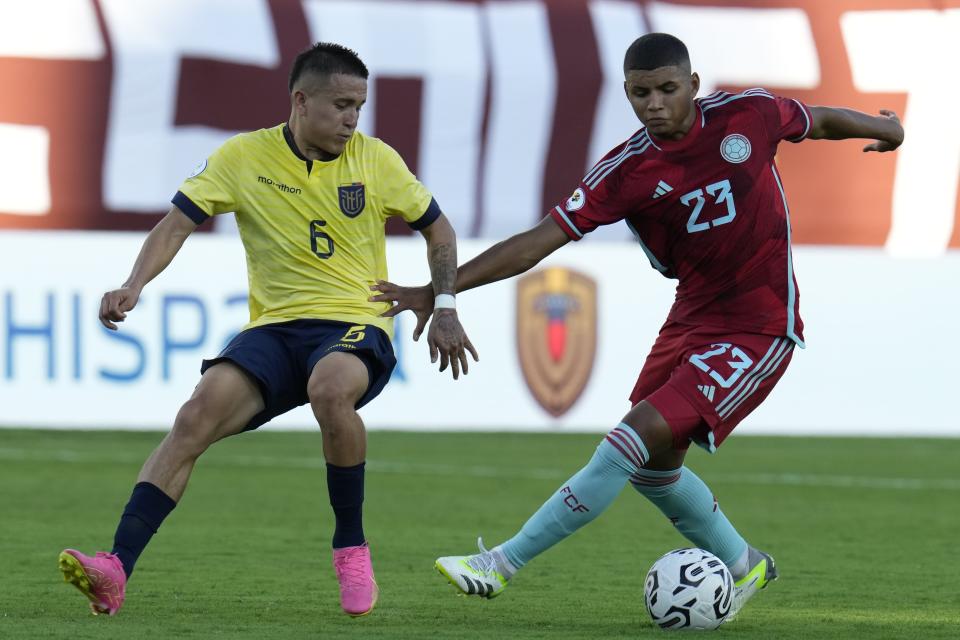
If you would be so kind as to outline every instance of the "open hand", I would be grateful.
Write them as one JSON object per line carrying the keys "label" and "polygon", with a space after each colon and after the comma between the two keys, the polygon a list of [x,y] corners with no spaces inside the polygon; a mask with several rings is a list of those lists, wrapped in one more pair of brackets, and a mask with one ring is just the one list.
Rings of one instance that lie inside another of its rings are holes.
{"label": "open hand", "polygon": [[428,343],[430,350],[431,362],[436,363],[439,356],[440,362],[440,371],[442,372],[450,365],[453,377],[457,381],[461,368],[464,374],[468,374],[468,363],[467,352],[469,351],[475,362],[478,361],[478,354],[461,326],[455,309],[438,309],[434,315],[428,334]]}
{"label": "open hand", "polygon": [[432,285],[427,285],[420,287],[405,287],[383,280],[378,280],[376,284],[370,286],[370,290],[380,292],[367,299],[372,302],[384,302],[395,303],[392,307],[380,315],[384,317],[393,317],[406,310],[410,310],[414,312],[417,318],[417,323],[413,333],[414,342],[418,340],[429,319],[433,312],[434,295]]}
{"label": "open hand", "polygon": [[100,322],[109,329],[113,330],[117,330],[116,322],[121,322],[126,318],[127,312],[131,311],[136,305],[139,299],[140,291],[136,289],[127,287],[106,292],[102,297],[99,314]]}

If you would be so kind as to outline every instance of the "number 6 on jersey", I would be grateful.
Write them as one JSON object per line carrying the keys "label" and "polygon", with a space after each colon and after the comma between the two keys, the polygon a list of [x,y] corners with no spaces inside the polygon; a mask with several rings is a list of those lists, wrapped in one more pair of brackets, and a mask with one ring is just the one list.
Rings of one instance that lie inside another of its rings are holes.
{"label": "number 6 on jersey", "polygon": [[[330,258],[334,252],[334,243],[331,237],[327,234],[321,231],[320,228],[326,225],[326,221],[319,219],[315,219],[310,222],[310,237],[311,249],[319,258],[324,259]],[[322,251],[319,245],[318,239],[326,242],[326,249]]]}

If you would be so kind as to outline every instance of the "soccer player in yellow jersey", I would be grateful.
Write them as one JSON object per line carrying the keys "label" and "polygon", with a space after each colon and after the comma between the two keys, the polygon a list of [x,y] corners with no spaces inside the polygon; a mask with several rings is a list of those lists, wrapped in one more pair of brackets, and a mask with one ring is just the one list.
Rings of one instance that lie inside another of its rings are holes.
{"label": "soccer player in yellow jersey", "polygon": [[321,428],[329,495],[336,522],[332,545],[343,610],[354,617],[370,613],[379,595],[362,526],[366,440],[364,426],[356,410],[380,394],[396,363],[391,344],[392,319],[380,316],[391,305],[368,301],[370,285],[386,278],[385,221],[397,215],[425,236],[437,307],[429,332],[430,357],[444,370],[449,366],[455,379],[468,371],[467,352],[477,357],[457,318],[454,295],[457,259],[455,232],[426,188],[411,174],[398,154],[383,142],[355,131],[366,96],[368,71],[355,52],[335,44],[321,42],[297,56],[290,74],[291,115],[286,124],[232,137],[195,170],[173,198],[173,208],[148,235],[126,284],[102,296],[100,322],[113,330],[136,305],[143,287],[165,269],[193,230],[212,215],[235,212],[248,264],[250,321],[216,358],[202,362],[200,383],[177,415],[172,430],[145,462],[116,531],[113,550],[90,557],[70,548],[59,554],[59,566],[65,577],[90,599],[93,612],[115,614],[123,603],[126,583],[141,552],[182,495],[197,458],[215,441],[254,428],[308,401]]}

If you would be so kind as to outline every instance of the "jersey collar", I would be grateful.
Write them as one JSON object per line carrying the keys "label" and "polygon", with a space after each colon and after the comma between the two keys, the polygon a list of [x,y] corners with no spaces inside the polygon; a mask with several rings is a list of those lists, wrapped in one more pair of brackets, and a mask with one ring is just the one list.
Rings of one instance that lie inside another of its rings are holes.
{"label": "jersey collar", "polygon": [[299,159],[305,162],[308,176],[310,175],[313,165],[313,161],[304,156],[296,145],[293,135],[288,123],[284,123],[282,130],[284,139],[292,153]]}

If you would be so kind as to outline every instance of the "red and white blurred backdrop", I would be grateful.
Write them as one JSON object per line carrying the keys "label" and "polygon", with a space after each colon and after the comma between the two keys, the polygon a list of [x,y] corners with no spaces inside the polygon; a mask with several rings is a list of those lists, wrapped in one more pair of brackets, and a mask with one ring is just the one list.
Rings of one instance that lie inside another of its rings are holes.
{"label": "red and white blurred backdrop", "polygon": [[[395,146],[454,221],[466,256],[533,223],[573,189],[590,165],[639,126],[623,96],[621,63],[626,45],[646,31],[668,31],[686,40],[705,93],[758,86],[814,104],[843,105],[870,112],[889,107],[902,117],[908,138],[897,154],[862,154],[860,141],[783,144],[778,160],[791,206],[796,264],[810,348],[797,354],[784,382],[743,429],[757,432],[960,433],[960,421],[948,401],[959,382],[960,347],[952,336],[960,309],[960,121],[954,114],[960,87],[950,71],[960,59],[960,0],[774,0],[641,2],[622,0],[413,1],[233,0],[36,0],[0,3],[0,420],[4,425],[155,427],[167,424],[196,381],[199,358],[213,354],[244,319],[245,270],[230,217],[203,225],[167,274],[154,283],[118,338],[101,333],[94,322],[99,294],[124,279],[145,232],[159,219],[184,176],[215,147],[236,132],[278,124],[289,115],[286,76],[294,55],[315,40],[333,40],[357,49],[373,73],[360,129]],[[500,283],[460,297],[463,319],[484,357],[468,378],[455,384],[430,372],[424,347],[409,342],[410,319],[404,318],[397,336],[403,368],[384,396],[364,411],[369,423],[380,428],[605,428],[623,412],[633,379],[670,303],[672,287],[652,270],[625,227],[613,227],[551,258],[550,264],[585,274],[597,283],[595,338],[583,386],[560,415],[520,360],[521,320],[516,282]],[[427,275],[420,239],[396,237],[390,243],[391,275],[401,281],[423,282]],[[310,423],[303,411],[281,421],[290,427]]]}

